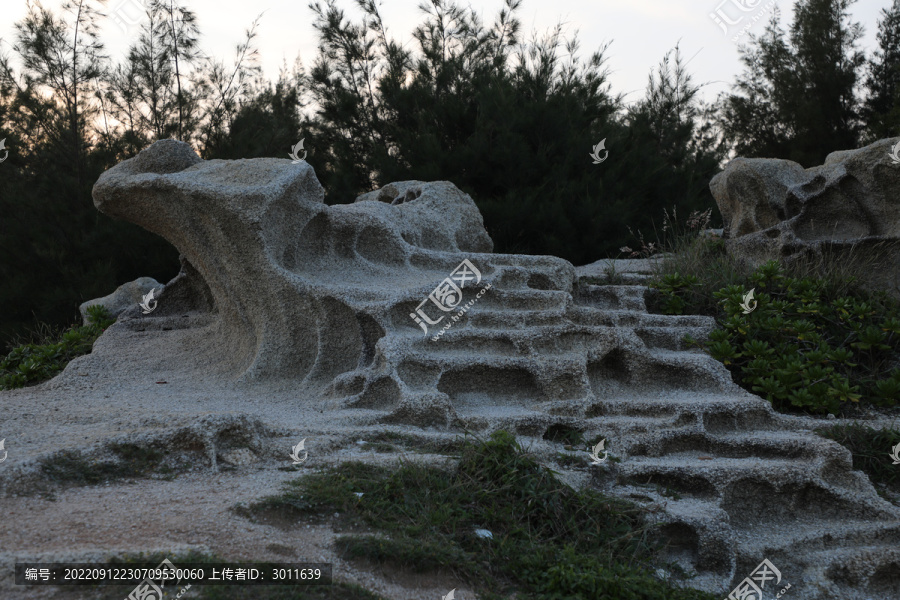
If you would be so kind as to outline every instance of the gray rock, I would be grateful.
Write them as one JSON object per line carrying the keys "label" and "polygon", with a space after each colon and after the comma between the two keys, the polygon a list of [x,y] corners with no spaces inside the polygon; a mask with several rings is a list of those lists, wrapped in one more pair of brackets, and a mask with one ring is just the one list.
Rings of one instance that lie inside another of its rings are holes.
{"label": "gray rock", "polygon": [[648,258],[620,259],[601,259],[591,264],[576,267],[576,277],[581,278],[588,278],[614,282],[618,280],[629,283],[643,283],[652,278],[655,272],[667,255],[659,254]]}
{"label": "gray rock", "polygon": [[[396,184],[405,189],[415,185],[420,197],[396,205],[364,199],[348,205],[325,206],[323,189],[308,164],[275,159],[201,161],[185,143],[165,139],[103,174],[94,187],[95,206],[106,214],[142,225],[173,243],[202,278],[211,295],[222,324],[220,348],[237,366],[243,379],[278,378],[324,383],[374,358],[374,346],[388,329],[416,330],[410,310],[461,262],[460,253],[490,252],[492,245],[474,201],[447,182]],[[554,265],[565,261],[546,259]]]}
{"label": "gray rock", "polygon": [[159,298],[161,292],[165,287],[154,279],[149,277],[142,277],[120,286],[112,293],[104,297],[82,303],[79,308],[85,325],[89,324],[87,308],[93,305],[101,305],[107,308],[112,316],[118,318],[123,312],[132,307],[137,308],[144,295],[155,289],[154,297]]}
{"label": "gray rock", "polygon": [[[649,314],[644,285],[594,285],[589,278],[601,265],[579,269],[556,257],[495,254],[474,201],[447,182],[399,182],[361,196],[352,204],[328,206],[310,165],[277,159],[202,162],[183,144],[167,139],[103,174],[94,188],[95,205],[104,212],[139,224],[171,241],[183,254],[182,273],[169,286],[156,312],[121,320],[99,338],[91,354],[77,359],[47,387],[56,392],[132,378],[142,407],[149,384],[165,374],[165,400],[198,411],[249,412],[246,429],[205,420],[191,439],[200,439],[211,469],[221,462],[248,469],[256,461],[287,461],[288,442],[262,430],[264,421],[301,420],[304,432],[343,432],[332,448],[317,445],[316,460],[342,460],[340,452],[374,427],[418,426],[425,436],[503,429],[525,437],[544,461],[553,461],[563,447],[557,437],[566,431],[605,440],[612,459],[605,467],[574,467],[568,478],[643,505],[671,543],[664,559],[698,575],[686,584],[725,596],[765,557],[773,562],[806,600],[900,596],[895,573],[900,545],[900,508],[881,498],[846,449],[811,432],[821,421],[777,414],[767,402],[737,387],[722,364],[684,344],[685,334],[704,341],[715,324],[711,317]],[[462,311],[441,312],[427,297],[466,260],[480,275],[460,290]],[[625,260],[615,266],[646,277],[652,264]],[[423,331],[412,317],[423,302],[427,317],[441,322]],[[766,220],[766,204],[743,220]]]}
{"label": "gray rock", "polygon": [[[136,304],[128,307],[119,317],[122,322],[131,319],[152,319],[159,322],[159,327],[171,329],[195,325],[209,320],[206,316],[216,313],[215,303],[208,286],[186,258],[182,254],[179,258],[181,265],[178,275],[161,288],[162,292],[155,294],[157,306],[149,315],[145,315],[141,307]],[[191,318],[188,322],[180,320],[184,318]],[[151,325],[144,322],[145,328]]]}
{"label": "gray rock", "polygon": [[724,220],[726,243],[729,252],[746,264],[757,266],[768,260],[779,259],[788,262],[800,260],[833,261],[859,276],[862,283],[870,288],[883,289],[900,296],[900,165],[890,158],[891,148],[900,138],[881,140],[863,148],[830,153],[823,165],[807,169],[789,160],[737,158],[711,180],[710,187]]}

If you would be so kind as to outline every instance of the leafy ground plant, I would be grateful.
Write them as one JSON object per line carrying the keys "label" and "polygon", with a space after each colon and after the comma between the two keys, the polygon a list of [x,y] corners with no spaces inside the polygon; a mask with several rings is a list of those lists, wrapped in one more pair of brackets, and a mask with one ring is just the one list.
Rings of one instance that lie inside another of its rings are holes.
{"label": "leafy ground plant", "polygon": [[[779,410],[807,410],[811,412],[852,413],[861,402],[881,407],[894,407],[900,399],[900,304],[883,293],[837,295],[824,279],[787,277],[780,264],[771,260],[750,274],[748,285],[729,285],[714,294],[722,310],[718,328],[712,332],[706,346],[711,355],[729,368],[738,384],[766,398]],[[757,307],[750,312],[741,305],[751,288],[755,291]]]}
{"label": "leafy ground plant", "polygon": [[57,340],[22,344],[15,348],[4,358],[0,361],[0,390],[18,388],[48,380],[63,370],[70,361],[78,356],[90,353],[93,344],[103,331],[115,321],[104,306],[94,305],[87,308],[89,325],[73,326],[58,336]]}
{"label": "leafy ground plant", "polygon": [[[717,327],[702,347],[729,368],[736,383],[769,400],[778,411],[854,415],[865,405],[891,410],[900,400],[900,303],[883,292],[862,289],[853,275],[853,269],[864,269],[871,256],[834,257],[827,254],[793,261],[788,267],[772,260],[750,271],[729,257],[720,238],[699,233],[708,221],[704,213],[694,213],[686,227],[677,228],[674,217],[665,219],[666,240],[659,245],[669,252],[649,284],[655,291],[649,304],[651,311],[669,314],[702,314],[716,317]],[[752,289],[756,306],[748,314],[742,304]]]}
{"label": "leafy ground plant", "polygon": [[620,247],[620,253],[631,259],[658,256],[663,260],[653,261],[653,275],[648,283],[653,292],[647,298],[650,312],[678,315],[683,314],[700,314],[716,316],[720,310],[712,294],[725,286],[745,281],[748,271],[726,253],[724,240],[712,230],[707,229],[711,222],[712,209],[691,212],[684,225],[678,222],[676,209],[671,212],[665,211],[661,231],[656,230],[657,242],[646,242],[641,233],[633,234],[638,240],[637,251],[628,246]]}
{"label": "leafy ground plant", "polygon": [[[592,600],[597,598],[689,600],[714,598],[697,590],[674,588],[650,575],[658,545],[643,523],[640,510],[627,503],[605,497],[590,490],[579,492],[559,482],[551,471],[530,458],[510,433],[499,431],[483,442],[468,441],[453,472],[401,460],[399,469],[350,462],[290,482],[282,494],[264,499],[239,512],[251,518],[277,517],[290,523],[327,518],[337,512],[336,530],[346,533],[336,540],[336,546],[346,557],[413,572],[450,574],[478,589],[480,599],[497,600],[515,593],[519,599],[551,599]],[[478,536],[476,530],[490,530],[491,538]]]}
{"label": "leafy ground plant", "polygon": [[[650,287],[658,292],[650,297],[649,310],[666,314],[702,314],[717,317],[721,309],[712,294],[722,288],[745,281],[750,272],[727,254],[724,241],[720,236],[707,232],[711,217],[711,209],[703,212],[695,211],[688,218],[686,224],[681,225],[673,208],[672,214],[664,213],[661,238],[656,247],[665,252],[664,259],[654,264],[654,276],[649,283]],[[647,253],[648,245],[642,241],[642,255]]]}

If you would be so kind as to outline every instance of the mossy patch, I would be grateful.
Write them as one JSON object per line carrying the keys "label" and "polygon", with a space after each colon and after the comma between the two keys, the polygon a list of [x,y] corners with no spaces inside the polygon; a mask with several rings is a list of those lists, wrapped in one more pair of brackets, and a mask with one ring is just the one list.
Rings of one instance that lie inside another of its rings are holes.
{"label": "mossy patch", "polygon": [[50,336],[36,343],[27,343],[19,345],[0,360],[0,390],[14,389],[36,384],[50,379],[62,371],[71,360],[79,356],[90,353],[94,342],[114,321],[107,309],[99,305],[91,305],[87,310],[90,323],[86,325],[74,325],[58,335]]}
{"label": "mossy patch", "polygon": [[403,450],[424,454],[458,455],[464,444],[464,438],[458,438],[451,440],[432,440],[424,437],[388,431],[382,431],[369,436],[362,448],[368,450],[373,450],[377,452],[395,452]]}
{"label": "mossy patch", "polygon": [[128,443],[116,443],[108,446],[114,457],[102,460],[89,458],[76,450],[68,450],[57,453],[40,461],[40,470],[45,477],[53,482],[74,485],[94,485],[129,478],[153,475],[163,479],[171,479],[179,472],[186,470],[190,466],[184,463],[177,468],[173,468],[164,463],[167,454],[165,450]]}

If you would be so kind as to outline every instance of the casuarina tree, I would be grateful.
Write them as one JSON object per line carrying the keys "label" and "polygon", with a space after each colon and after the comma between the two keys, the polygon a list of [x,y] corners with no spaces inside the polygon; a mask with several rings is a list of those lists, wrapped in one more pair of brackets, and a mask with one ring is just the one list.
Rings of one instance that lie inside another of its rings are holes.
{"label": "casuarina tree", "polygon": [[865,60],[863,53],[856,48],[863,28],[850,20],[849,8],[856,0],[799,0],[794,7],[794,19],[787,34],[779,25],[781,11],[775,10],[763,36],[750,36],[751,42],[739,49],[746,70],[737,80],[735,91],[722,97],[721,121],[726,138],[732,141],[737,154],[749,157],[775,157],[793,160],[807,167],[822,163],[827,154],[836,150],[853,148],[858,145],[861,127],[856,90]]}

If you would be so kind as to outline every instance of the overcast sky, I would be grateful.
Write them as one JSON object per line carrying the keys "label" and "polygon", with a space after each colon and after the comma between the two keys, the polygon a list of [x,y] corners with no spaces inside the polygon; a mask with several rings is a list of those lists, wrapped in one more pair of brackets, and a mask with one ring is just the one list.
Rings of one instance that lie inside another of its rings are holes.
{"label": "overcast sky", "polygon": [[[742,68],[739,61],[738,44],[732,39],[743,31],[761,34],[773,6],[781,8],[783,24],[790,22],[793,4],[791,0],[524,0],[519,15],[524,32],[543,32],[562,21],[571,33],[578,29],[583,59],[608,41],[612,43],[607,53],[613,91],[626,94],[627,102],[642,98],[650,70],[680,40],[682,53],[689,61],[689,69],[696,83],[704,83],[703,96],[710,99],[728,88]],[[291,64],[298,55],[308,68],[316,54],[316,40],[307,0],[188,0],[197,15],[202,36],[201,44],[204,52],[224,58],[229,65],[234,58],[234,46],[243,39],[244,31],[258,14],[263,12],[257,42],[264,71],[269,78],[275,78],[283,61]],[[117,60],[124,56],[131,38],[138,30],[137,20],[142,0],[109,0],[106,11],[111,16],[104,21],[102,38],[111,56]],[[422,19],[417,0],[381,0],[380,9],[390,36],[411,48],[415,47],[411,32]],[[870,54],[874,48],[879,12],[891,4],[890,0],[859,0],[851,9],[855,20],[863,24],[866,32],[860,46]],[[26,14],[25,0],[4,0],[0,23],[1,49],[6,54],[15,40],[13,24]],[[473,6],[489,25],[502,5],[502,0],[461,0],[460,4]],[[340,2],[349,15],[359,15],[352,0]],[[57,8],[62,0],[43,0],[44,6]],[[727,24],[727,34],[715,19]],[[112,15],[119,15],[118,25]]]}

